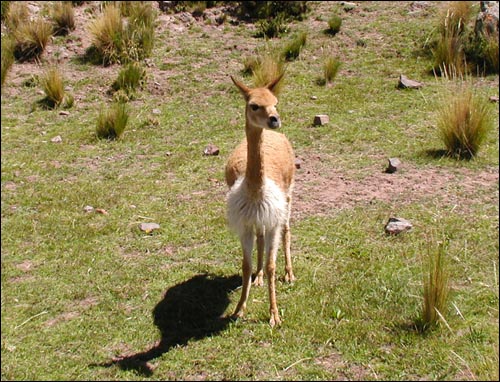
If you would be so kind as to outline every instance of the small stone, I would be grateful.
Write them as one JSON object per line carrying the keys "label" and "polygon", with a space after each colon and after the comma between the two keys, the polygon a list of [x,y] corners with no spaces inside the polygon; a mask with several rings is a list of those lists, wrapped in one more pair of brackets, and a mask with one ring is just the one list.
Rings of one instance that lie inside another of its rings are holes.
{"label": "small stone", "polygon": [[149,233],[160,228],[160,225],[156,223],[141,223],[139,227],[141,231],[142,231],[149,234]]}
{"label": "small stone", "polygon": [[295,161],[295,165],[296,169],[300,169],[301,168],[302,160],[298,158],[296,158]]}
{"label": "small stone", "polygon": [[498,103],[499,101],[499,97],[497,96],[490,96],[489,99],[490,102],[494,103]]}
{"label": "small stone", "polygon": [[58,135],[51,139],[51,142],[56,143],[61,143],[62,141],[62,139],[60,135]]}
{"label": "small stone", "polygon": [[393,173],[397,171],[401,166],[401,161],[397,158],[389,158],[389,163],[387,168],[386,169],[386,173]]}
{"label": "small stone", "polygon": [[84,207],[84,211],[87,213],[93,212],[94,211],[94,207],[93,207],[89,205],[88,205]]}
{"label": "small stone", "polygon": [[109,213],[105,210],[106,209],[99,208],[95,209],[96,212],[104,215],[106,215]]}
{"label": "small stone", "polygon": [[211,155],[215,156],[219,154],[219,148],[216,146],[212,144],[210,144],[206,146],[204,150],[204,155],[208,155],[207,156]]}
{"label": "small stone", "polygon": [[70,114],[68,111],[60,111],[59,114],[60,115],[66,116]]}
{"label": "small stone", "polygon": [[396,235],[402,232],[408,231],[412,229],[412,224],[407,220],[403,218],[390,218],[388,222],[385,227],[385,232],[388,234]]}
{"label": "small stone", "polygon": [[314,118],[313,124],[314,126],[323,125],[327,124],[329,122],[329,118],[328,115],[316,115]]}
{"label": "small stone", "polygon": [[313,96],[310,97],[311,100],[317,100],[318,98],[318,97],[313,95]]}
{"label": "small stone", "polygon": [[152,110],[152,113],[156,115],[160,115],[161,114],[161,110],[156,108]]}

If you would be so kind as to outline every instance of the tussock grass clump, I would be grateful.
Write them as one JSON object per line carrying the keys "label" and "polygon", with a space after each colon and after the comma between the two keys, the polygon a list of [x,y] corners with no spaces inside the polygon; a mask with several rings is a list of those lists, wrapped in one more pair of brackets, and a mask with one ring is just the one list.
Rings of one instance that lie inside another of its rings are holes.
{"label": "tussock grass clump", "polygon": [[434,70],[444,68],[449,72],[452,67],[460,74],[465,74],[466,67],[465,62],[465,47],[467,40],[467,24],[471,16],[472,6],[472,2],[468,1],[454,1],[448,3],[446,8],[444,8],[440,15],[438,29],[438,37],[435,48],[432,53],[434,58]]}
{"label": "tussock grass clump", "polygon": [[57,108],[62,102],[65,96],[64,83],[62,75],[57,67],[50,67],[42,75],[39,80],[40,85],[41,85],[46,96],[42,101],[41,104],[48,108]]}
{"label": "tussock grass clump", "polygon": [[[278,77],[282,75],[285,71],[285,65],[283,59],[278,55],[269,53],[265,53],[257,57],[254,65],[252,69],[253,81],[254,87],[260,87],[265,86]],[[282,79],[274,88],[274,94],[279,95],[283,85],[285,79]]]}
{"label": "tussock grass clump", "polygon": [[52,27],[50,23],[40,18],[30,22],[26,21],[17,27],[12,33],[15,42],[14,55],[17,60],[21,62],[39,58],[47,45],[52,34]]}
{"label": "tussock grass clump", "polygon": [[51,19],[54,24],[54,35],[58,36],[61,35],[67,35],[71,31],[75,29],[75,15],[73,6],[71,2],[65,1],[60,2],[55,2],[51,11]]}
{"label": "tussock grass clump", "polygon": [[280,13],[274,17],[258,20],[256,23],[257,30],[256,37],[262,37],[271,38],[278,37],[285,33],[289,31],[288,24],[284,15]]}
{"label": "tussock grass clump", "polygon": [[298,34],[287,44],[285,46],[282,53],[283,56],[286,61],[292,61],[298,58],[302,49],[305,45],[307,40],[307,32],[303,31]]}
{"label": "tussock grass clump", "polygon": [[11,1],[1,1],[0,16],[1,20],[4,21],[9,10],[10,4],[11,6]]}
{"label": "tussock grass clump", "polygon": [[122,17],[119,8],[114,6],[108,6],[104,8],[102,15],[95,20],[91,25],[90,23],[89,31],[91,35],[92,47],[95,48],[95,52],[103,65],[107,65],[119,62],[123,46],[124,27]]}
{"label": "tussock grass clump", "polygon": [[112,89],[115,91],[122,90],[129,96],[133,94],[137,88],[142,86],[146,75],[146,71],[140,63],[134,62],[130,62],[124,67],[119,71],[118,77],[112,85]]}
{"label": "tussock grass clump", "polygon": [[154,44],[154,31],[156,16],[156,12],[153,8],[150,2],[131,2],[132,4],[127,8],[129,16],[128,22],[124,23],[120,7],[115,5],[109,5],[104,8],[102,15],[91,24],[89,30],[92,37],[92,44],[87,53],[95,61],[100,61],[103,65],[107,65],[115,63],[123,63],[140,60],[147,57],[151,54]]}
{"label": "tussock grass clump", "polygon": [[18,1],[12,2],[2,1],[1,3],[3,8],[5,3],[11,4],[7,8],[5,15],[3,14],[4,10],[2,8],[2,18],[4,18],[6,26],[12,32],[16,30],[21,25],[28,21],[29,17],[29,11],[27,3]]}
{"label": "tussock grass clump", "polygon": [[332,35],[333,36],[337,34],[340,30],[342,24],[342,20],[341,17],[335,14],[331,16],[328,20],[328,26],[327,33]]}
{"label": "tussock grass clump", "polygon": [[128,121],[129,115],[125,103],[114,103],[111,108],[101,111],[98,117],[97,122],[96,131],[96,135],[99,139],[103,139],[114,140],[120,138],[124,131],[126,127]]}
{"label": "tussock grass clump", "polygon": [[323,67],[324,76],[324,80],[325,84],[329,84],[332,83],[336,76],[341,65],[341,62],[336,58],[332,56],[330,56],[325,59]]}
{"label": "tussock grass clump", "polygon": [[447,307],[450,289],[449,278],[449,271],[445,260],[446,252],[445,254],[446,247],[444,243],[437,243],[437,249],[432,249],[428,248],[427,253],[427,257],[423,264],[423,297],[422,314],[417,323],[417,328],[423,332],[436,326],[440,318],[444,320],[444,316]]}
{"label": "tussock grass clump", "polygon": [[437,122],[438,132],[440,137],[446,148],[447,154],[458,159],[472,159],[478,152],[489,132],[493,127],[493,120],[487,99],[476,94],[472,91],[472,86],[465,83],[460,83],[456,85],[444,96],[438,109]]}
{"label": "tussock grass clump", "polygon": [[8,73],[11,67],[14,62],[14,43],[12,39],[8,37],[1,38],[1,85],[3,85],[6,79]]}

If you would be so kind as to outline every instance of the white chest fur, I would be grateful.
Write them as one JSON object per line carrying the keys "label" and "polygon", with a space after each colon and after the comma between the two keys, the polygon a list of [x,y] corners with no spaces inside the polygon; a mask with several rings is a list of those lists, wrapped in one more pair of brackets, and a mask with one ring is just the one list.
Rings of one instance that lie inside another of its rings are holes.
{"label": "white chest fur", "polygon": [[273,181],[267,178],[264,181],[262,192],[262,197],[256,199],[249,196],[247,185],[244,177],[240,177],[229,191],[227,197],[227,210],[229,226],[239,234],[241,234],[249,229],[256,228],[262,230],[266,228],[279,227],[285,223],[287,215],[286,195],[283,192]]}

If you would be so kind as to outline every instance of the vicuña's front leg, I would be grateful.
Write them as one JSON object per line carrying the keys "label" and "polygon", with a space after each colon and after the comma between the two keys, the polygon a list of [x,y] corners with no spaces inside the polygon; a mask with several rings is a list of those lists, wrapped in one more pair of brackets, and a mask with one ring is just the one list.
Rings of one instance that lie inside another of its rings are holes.
{"label": "vicu\u00f1a's front leg", "polygon": [[281,325],[281,321],[278,310],[276,299],[276,289],[275,284],[276,280],[275,276],[276,260],[277,253],[279,245],[280,229],[273,229],[270,233],[266,232],[265,235],[267,259],[266,268],[267,277],[268,281],[268,287],[270,307],[270,319],[269,323],[272,328],[276,325]]}
{"label": "vicu\u00f1a's front leg", "polygon": [[257,250],[257,270],[254,282],[253,284],[257,286],[263,286],[264,282],[263,280],[264,276],[263,267],[264,243],[264,235],[261,230],[257,230],[256,236]]}
{"label": "vicu\u00f1a's front leg", "polygon": [[253,238],[253,231],[248,231],[240,236],[240,239],[243,251],[242,272],[243,270],[242,280],[243,284],[241,296],[238,304],[233,315],[234,318],[238,318],[242,317],[246,308],[246,304],[249,294],[251,285],[252,267],[252,260]]}

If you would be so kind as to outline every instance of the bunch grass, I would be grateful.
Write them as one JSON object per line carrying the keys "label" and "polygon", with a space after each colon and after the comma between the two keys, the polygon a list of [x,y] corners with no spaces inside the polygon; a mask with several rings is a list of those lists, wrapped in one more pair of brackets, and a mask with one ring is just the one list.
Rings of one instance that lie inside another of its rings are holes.
{"label": "bunch grass", "polygon": [[120,71],[117,78],[112,85],[112,89],[116,92],[117,91],[122,90],[129,96],[133,95],[137,88],[142,86],[146,77],[146,70],[140,63],[136,62],[128,62]]}
{"label": "bunch grass", "polygon": [[57,67],[53,66],[47,69],[39,79],[41,85],[44,93],[45,93],[45,98],[41,101],[46,107],[51,109],[59,107],[62,103],[65,95],[64,84],[64,80],[62,75],[60,71]]}
{"label": "bunch grass", "polygon": [[129,114],[125,103],[114,103],[109,109],[103,110],[98,115],[96,130],[96,136],[100,139],[115,140],[121,137],[126,127],[129,118]]}
{"label": "bunch grass", "polygon": [[334,80],[336,77],[338,72],[341,65],[341,63],[337,58],[332,56],[328,56],[325,60],[323,65],[324,79],[325,84],[331,84]]}
{"label": "bunch grass", "polygon": [[74,30],[76,26],[75,19],[75,14],[72,2],[66,1],[59,1],[54,3],[51,12],[51,18],[54,24],[54,35],[58,36],[63,35],[67,35],[70,31]]}
{"label": "bunch grass", "polygon": [[7,36],[1,39],[1,45],[1,84],[2,88],[7,76],[7,75],[15,60],[14,57],[14,44],[13,39]]}
{"label": "bunch grass", "polygon": [[50,38],[52,35],[52,27],[50,23],[40,18],[39,18],[31,22],[27,21],[18,26],[12,33],[15,42],[14,51],[14,56],[18,61],[22,62],[30,60],[39,59],[48,43]]}
{"label": "bunch grass", "polygon": [[292,40],[285,45],[282,52],[283,58],[287,61],[292,61],[298,58],[302,49],[305,45],[307,40],[307,32],[302,31],[292,38]]}
{"label": "bunch grass", "polygon": [[[460,159],[472,159],[477,155],[483,143],[492,129],[494,124],[492,115],[488,101],[483,97],[474,92],[472,85],[467,80],[461,80],[452,75],[452,78],[455,77],[454,83],[450,83],[450,88],[446,90],[437,112],[437,124],[439,136],[445,147],[448,155]],[[447,79],[450,76],[444,68],[443,70]]]}

